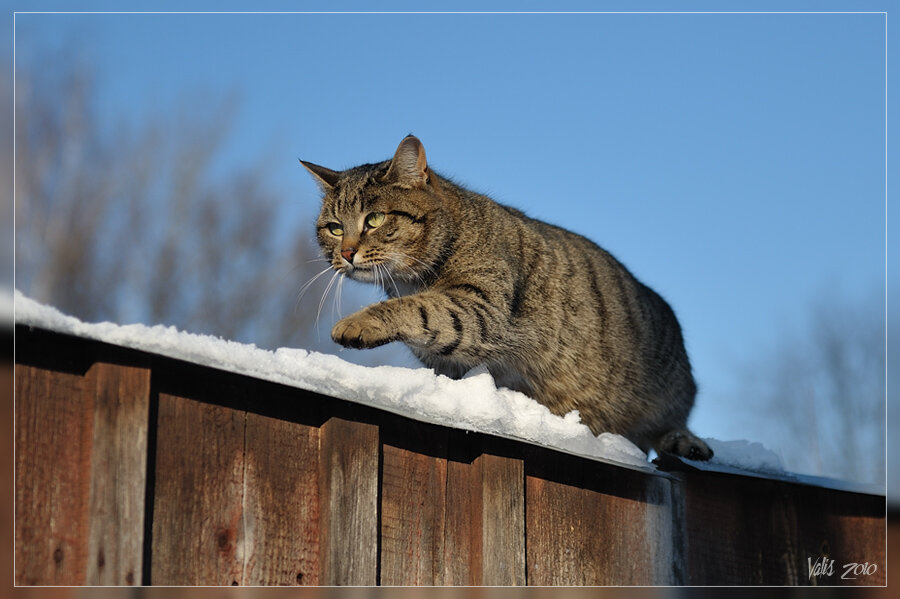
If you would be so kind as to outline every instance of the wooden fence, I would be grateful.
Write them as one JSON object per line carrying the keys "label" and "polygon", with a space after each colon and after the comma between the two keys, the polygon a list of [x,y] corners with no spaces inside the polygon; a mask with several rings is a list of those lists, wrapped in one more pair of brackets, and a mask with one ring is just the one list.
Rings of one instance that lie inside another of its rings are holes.
{"label": "wooden fence", "polygon": [[[729,474],[696,471],[648,473],[619,467],[527,444],[428,424],[356,404],[173,359],[20,325],[15,328],[15,582],[20,585],[382,585],[885,584],[885,497]],[[833,576],[808,577],[808,564],[820,558],[835,559]],[[854,580],[841,580],[841,564],[855,562],[875,565]]]}

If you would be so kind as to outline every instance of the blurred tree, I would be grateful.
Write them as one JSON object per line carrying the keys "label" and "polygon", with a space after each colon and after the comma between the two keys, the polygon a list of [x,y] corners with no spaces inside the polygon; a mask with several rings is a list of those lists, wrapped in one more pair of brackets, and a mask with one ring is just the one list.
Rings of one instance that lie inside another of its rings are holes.
{"label": "blurred tree", "polygon": [[877,293],[857,303],[833,293],[824,294],[811,306],[808,319],[801,330],[792,336],[784,330],[779,346],[748,370],[745,387],[749,397],[760,397],[762,409],[757,415],[770,430],[780,431],[785,440],[785,465],[788,469],[863,482],[883,483],[885,470],[885,328],[883,293]]}
{"label": "blurred tree", "polygon": [[0,287],[12,288],[14,267],[13,232],[13,159],[12,155],[13,139],[13,112],[12,73],[11,58],[4,55],[0,60],[0,140],[0,198]]}
{"label": "blurred tree", "polygon": [[28,295],[87,321],[104,320],[171,324],[185,330],[206,333],[265,346],[306,345],[317,306],[296,302],[299,284],[311,277],[316,250],[307,233],[292,247],[278,241],[284,214],[297,214],[273,189],[265,169],[260,163],[222,173],[216,161],[226,144],[236,102],[184,105],[179,114],[145,120],[140,127],[116,122],[99,110],[96,78],[91,69],[66,56],[44,57],[39,61],[18,63],[16,74],[16,173],[15,186],[16,286]]}

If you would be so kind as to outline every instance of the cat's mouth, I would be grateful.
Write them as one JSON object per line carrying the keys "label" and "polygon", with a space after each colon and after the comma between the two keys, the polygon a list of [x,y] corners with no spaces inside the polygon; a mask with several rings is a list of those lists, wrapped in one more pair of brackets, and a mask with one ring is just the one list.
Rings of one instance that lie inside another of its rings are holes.
{"label": "cat's mouth", "polygon": [[376,265],[361,265],[345,264],[338,270],[345,276],[354,280],[362,282],[375,282]]}

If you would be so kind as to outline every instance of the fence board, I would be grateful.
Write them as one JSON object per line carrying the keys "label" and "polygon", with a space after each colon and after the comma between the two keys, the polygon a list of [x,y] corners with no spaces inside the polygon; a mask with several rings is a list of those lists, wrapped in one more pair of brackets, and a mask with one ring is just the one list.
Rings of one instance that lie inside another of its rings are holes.
{"label": "fence board", "polygon": [[584,551],[589,558],[587,562],[590,567],[585,572],[585,584],[670,585],[683,583],[683,553],[677,542],[673,531],[676,515],[673,511],[671,480],[628,472],[596,482],[581,492],[585,526],[582,530]]}
{"label": "fence board", "polygon": [[688,473],[686,488],[686,513],[689,542],[689,581],[717,580],[723,584],[744,585],[767,584],[771,585],[804,584],[798,570],[805,558],[795,554],[801,549],[793,544],[797,532],[790,497],[781,486],[771,481],[748,479],[710,474]]}
{"label": "fence board", "polygon": [[151,576],[152,584],[179,585],[222,585],[241,584],[243,571],[243,468],[245,412],[176,396],[159,393],[159,405],[155,485],[153,515]]}
{"label": "fence board", "polygon": [[[813,544],[813,548],[821,546],[823,536],[828,540],[833,558],[840,571],[824,582],[831,584],[886,585],[888,580],[885,549],[887,531],[885,525],[886,506],[883,498],[847,493],[812,487],[797,488],[797,501],[798,537],[805,546]],[[840,578],[844,572],[843,565],[852,563],[874,565],[875,569],[869,574],[850,574],[845,578]],[[801,566],[801,577],[809,574]]]}
{"label": "fence board", "polygon": [[[542,448],[421,423],[386,412],[215,369],[17,325],[15,384],[15,583],[20,584],[148,583],[159,584],[571,584],[885,584],[885,497],[745,476],[694,470],[646,474]],[[836,574],[819,580],[807,578],[807,560],[821,555],[835,560]],[[839,578],[844,563],[868,564],[875,568],[851,581]]]}
{"label": "fence board", "polygon": [[575,459],[569,459],[535,450],[526,462],[526,545],[528,585],[625,585],[676,584],[684,580],[682,548],[675,521],[681,509],[672,502],[673,490],[669,479]]}
{"label": "fence board", "polygon": [[524,466],[522,460],[484,454],[477,459],[481,470],[482,498],[482,578],[479,584],[509,586],[526,584],[525,560],[525,507]]}
{"label": "fence board", "polygon": [[26,585],[84,585],[88,550],[88,515],[93,408],[82,389],[81,375],[52,371],[18,364],[15,370],[16,463],[15,468],[16,499],[15,542],[17,549],[15,583]]}
{"label": "fence board", "polygon": [[385,444],[383,448],[381,536],[381,585],[434,585],[443,575],[443,550],[447,471],[447,460]]}
{"label": "fence board", "polygon": [[377,426],[332,417],[320,428],[319,473],[319,487],[320,525],[319,530],[320,566],[319,583],[325,585],[377,585],[378,548],[378,516],[379,434]]}
{"label": "fence board", "polygon": [[[12,356],[7,357],[6,354],[0,354],[0,432],[4,444],[2,452],[5,458],[0,463],[0,481],[15,481],[15,469],[13,457],[13,445],[15,441],[14,426],[13,371]],[[14,510],[15,484],[6,484],[0,491],[0,538],[8,539],[16,537],[13,521]],[[4,567],[0,573],[0,586],[10,589],[15,584],[14,573],[12,567]],[[0,563],[9,564],[14,563],[14,547],[7,543],[0,544]],[[4,343],[9,351],[12,347],[11,331],[6,331],[0,326],[0,343]]]}
{"label": "fence board", "polygon": [[[884,537],[884,498],[792,484],[779,481],[754,479],[715,473],[689,472],[685,474],[686,520],[685,528],[689,539],[689,570],[691,583],[716,580],[726,584],[818,585],[885,584]],[[852,579],[841,579],[844,563],[861,563],[876,564],[872,573]],[[818,577],[809,577],[809,560],[815,561],[820,558],[834,559],[834,574]]]}
{"label": "fence board", "polygon": [[443,568],[435,584],[448,585],[480,585],[483,578],[482,569],[482,549],[483,545],[482,532],[482,479],[480,463],[449,460],[447,464],[446,508],[444,529],[445,533],[443,547]]}
{"label": "fence board", "polygon": [[318,473],[319,428],[250,413],[247,415],[244,510],[246,555],[244,584],[261,585],[319,585],[319,551],[318,534],[319,518]]}
{"label": "fence board", "polygon": [[581,489],[576,487],[536,477],[526,476],[527,552],[528,584],[541,586],[560,585],[581,585],[586,583],[582,574],[586,566],[581,557],[584,553],[582,530],[584,526],[581,504]]}
{"label": "fence board", "polygon": [[148,420],[150,392],[150,373],[148,369],[102,363],[95,363],[86,374],[84,392],[89,395],[84,402],[94,404],[93,446],[91,470],[89,559],[87,565],[87,585],[127,585],[140,584],[142,579],[142,561]]}
{"label": "fence board", "polygon": [[[835,544],[830,547],[832,559],[835,559],[835,574],[822,582],[827,584],[887,585],[887,573],[888,565],[885,559],[885,540],[886,531],[884,518],[872,512],[863,514],[841,514],[833,513],[824,519],[824,528],[830,532]],[[872,571],[854,568],[852,572],[846,572],[850,564],[858,564],[860,568],[871,567]],[[808,575],[801,565],[800,570],[801,578]],[[816,539],[816,536],[804,537],[808,539]]]}

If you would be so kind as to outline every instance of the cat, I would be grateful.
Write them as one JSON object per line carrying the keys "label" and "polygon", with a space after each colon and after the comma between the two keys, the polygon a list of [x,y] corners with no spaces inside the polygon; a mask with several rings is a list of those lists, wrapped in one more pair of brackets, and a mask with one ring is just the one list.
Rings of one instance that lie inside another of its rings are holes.
{"label": "cat", "polygon": [[697,391],[677,318],[668,304],[657,294],[637,280],[617,259],[583,236],[529,217],[522,212],[468,190],[433,171],[427,163],[423,144],[412,134],[401,141],[391,160],[338,171],[300,160],[325,194],[316,226],[317,239],[331,266],[345,277],[382,286],[388,298],[338,321],[330,334],[335,342],[351,348],[370,348],[402,340],[421,361],[439,373],[457,379],[475,366],[486,365],[498,385],[521,391],[560,416],[576,409],[593,434],[610,431],[624,436],[643,449],[706,461],[714,454],[706,443],[687,429],[686,422]]}

